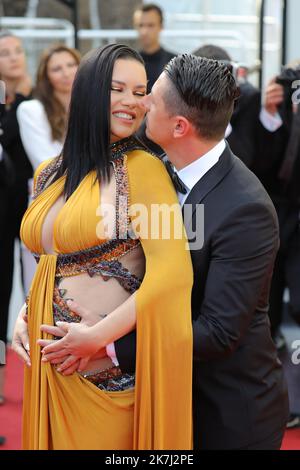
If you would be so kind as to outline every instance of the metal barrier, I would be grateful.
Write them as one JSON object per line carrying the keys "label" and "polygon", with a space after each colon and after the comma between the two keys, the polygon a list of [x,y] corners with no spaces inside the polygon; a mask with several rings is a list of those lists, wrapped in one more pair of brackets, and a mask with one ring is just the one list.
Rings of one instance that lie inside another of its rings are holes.
{"label": "metal barrier", "polygon": [[[200,31],[175,29],[177,30],[163,30],[161,34],[162,40],[170,38],[177,38],[209,39],[227,39],[234,41],[237,46],[241,48],[242,54],[246,49],[246,41],[241,33],[228,30],[206,30]],[[136,30],[121,30],[117,29],[111,30],[94,30],[82,29],[78,31],[78,39],[85,40],[100,39],[104,40],[106,39],[110,42],[116,42],[120,39],[127,39],[132,40],[137,39],[138,36]]]}
{"label": "metal barrier", "polygon": [[74,43],[74,28],[73,24],[66,20],[47,18],[32,18],[10,17],[2,17],[0,20],[0,25],[2,29],[8,29],[21,38],[38,39],[50,39],[52,43],[55,40],[64,40],[69,47],[73,47]]}
{"label": "metal barrier", "polygon": [[[162,43],[167,46],[171,44],[170,48],[174,47],[174,52],[190,52],[205,41],[216,42],[226,49],[234,49],[233,56],[239,61],[250,63],[256,62],[257,41],[255,37],[259,38],[259,16],[197,14],[188,13],[178,14],[174,13],[168,16],[168,28],[161,33]],[[24,40],[25,47],[28,53],[29,70],[34,76],[41,51],[52,43],[58,41],[63,42],[70,47],[74,47],[75,27],[70,21],[61,19],[26,17],[1,17],[0,22],[0,27],[10,30]],[[114,29],[80,29],[78,33],[78,39],[82,41],[90,41],[88,48],[107,43],[137,39],[137,32],[132,29],[128,30]],[[270,14],[265,16],[264,23],[272,33],[270,38],[264,42],[263,51],[271,53],[270,57],[275,57],[279,55],[281,44],[271,39],[280,37],[279,24]],[[234,30],[239,24],[243,27],[257,27],[257,36],[246,32]],[[271,68],[278,69],[278,64],[274,62]],[[191,29],[187,29],[185,22],[191,25]],[[199,29],[192,29],[199,24]],[[180,25],[185,26],[180,29]],[[171,28],[174,23],[174,29]]]}

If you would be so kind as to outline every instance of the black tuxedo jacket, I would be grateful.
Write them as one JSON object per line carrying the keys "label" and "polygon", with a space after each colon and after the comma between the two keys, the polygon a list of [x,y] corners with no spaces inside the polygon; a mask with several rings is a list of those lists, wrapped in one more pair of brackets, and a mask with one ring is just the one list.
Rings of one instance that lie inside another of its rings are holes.
{"label": "black tuxedo jacket", "polygon": [[[184,206],[192,205],[194,212],[184,218],[189,239],[195,222],[197,204],[204,204],[204,243],[202,247],[191,251],[194,273],[194,282],[192,294],[192,306],[194,341],[194,371],[193,382],[194,412],[194,449],[236,449],[260,442],[285,426],[288,415],[288,402],[287,389],[280,361],[270,335],[268,312],[269,291],[274,262],[279,245],[277,216],[273,204],[257,178],[227,146],[218,163],[198,182],[189,195]],[[123,371],[135,371],[135,332],[116,342],[116,353]],[[170,383],[170,394],[176,392]],[[180,354],[180,350],[173,353]]]}

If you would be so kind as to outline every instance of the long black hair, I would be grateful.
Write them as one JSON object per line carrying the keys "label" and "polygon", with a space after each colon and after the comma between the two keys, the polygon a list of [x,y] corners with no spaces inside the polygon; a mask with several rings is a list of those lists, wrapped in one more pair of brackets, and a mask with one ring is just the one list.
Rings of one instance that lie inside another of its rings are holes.
{"label": "long black hair", "polygon": [[110,175],[110,134],[111,122],[110,118],[111,100],[111,84],[114,65],[117,59],[134,59],[144,65],[144,61],[138,52],[125,45],[119,44],[111,44],[101,48],[95,49],[84,56],[78,70],[73,84],[66,137],[62,152],[62,163],[53,181],[66,174],[66,178],[64,190],[64,195],[68,198],[76,189],[85,176],[92,170],[96,170],[98,181],[103,180],[109,181]]}

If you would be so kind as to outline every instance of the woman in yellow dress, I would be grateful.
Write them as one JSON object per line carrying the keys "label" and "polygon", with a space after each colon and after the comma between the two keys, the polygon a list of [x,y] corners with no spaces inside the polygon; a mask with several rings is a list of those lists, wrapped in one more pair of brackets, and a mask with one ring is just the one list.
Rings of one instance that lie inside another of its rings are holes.
{"label": "woman in yellow dress", "polygon": [[[35,173],[34,198],[22,221],[21,239],[34,255],[38,264],[27,302],[27,308],[31,366],[25,372],[23,424],[23,449],[192,449],[192,336],[191,309],[192,267],[175,190],[161,161],[145,151],[133,136],[145,115],[141,100],[146,92],[147,81],[142,59],[134,50],[122,45],[110,45],[86,55],[79,69],[73,87],[66,140],[61,156],[43,163]],[[100,349],[137,328],[137,364],[135,375],[125,374],[95,350],[81,366],[80,371],[66,377],[58,372],[57,367],[42,361],[39,339],[54,339],[51,335],[40,332],[41,324],[53,325],[59,320],[84,324],[94,347],[97,341]],[[175,210],[169,218],[169,233],[165,237],[165,229],[151,219],[152,209],[162,204]],[[68,299],[73,299],[89,312],[88,318],[80,317],[69,309]],[[138,216],[147,212],[146,223]]]}

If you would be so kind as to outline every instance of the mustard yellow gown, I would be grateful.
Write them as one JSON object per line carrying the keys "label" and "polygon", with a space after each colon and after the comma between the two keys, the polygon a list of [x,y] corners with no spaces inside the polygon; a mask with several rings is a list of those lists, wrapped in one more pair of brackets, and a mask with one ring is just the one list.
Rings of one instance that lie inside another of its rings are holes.
{"label": "mustard yellow gown", "polygon": [[[118,392],[105,392],[76,372],[71,376],[61,376],[51,364],[41,362],[41,352],[37,342],[38,338],[53,339],[48,335],[40,333],[41,324],[53,324],[53,294],[58,260],[61,254],[69,254],[100,245],[95,228],[100,219],[95,215],[99,202],[99,184],[94,184],[96,173],[92,172],[85,177],[59,213],[54,225],[53,236],[55,255],[45,254],[41,240],[43,222],[48,211],[62,193],[65,181],[64,176],[40,192],[27,210],[21,228],[21,238],[30,251],[36,255],[39,261],[28,299],[28,322],[32,368],[25,370],[23,417],[23,449],[41,450],[56,449],[76,450],[85,449],[134,449],[163,450],[192,448],[192,348],[191,293],[193,278],[191,261],[185,238],[177,238],[171,229],[171,239],[139,239],[146,259],[146,271],[140,287],[136,292],[137,332],[137,351],[135,388]],[[130,207],[136,204],[144,204],[149,210],[152,204],[178,204],[175,191],[162,163],[155,157],[140,149],[120,145],[119,150],[128,182]],[[41,185],[51,163],[41,164],[35,175],[35,187]]]}

